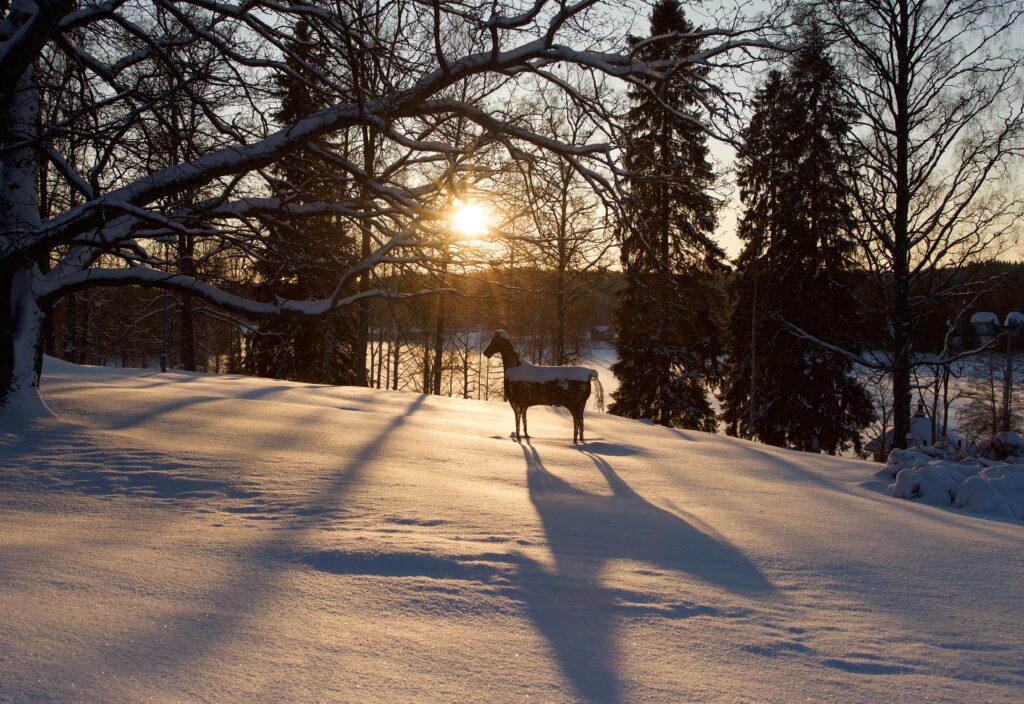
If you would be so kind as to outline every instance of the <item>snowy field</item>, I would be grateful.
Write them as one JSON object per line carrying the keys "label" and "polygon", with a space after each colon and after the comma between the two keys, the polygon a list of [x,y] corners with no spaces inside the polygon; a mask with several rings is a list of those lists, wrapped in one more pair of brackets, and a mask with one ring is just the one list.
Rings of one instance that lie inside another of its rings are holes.
{"label": "snowy field", "polygon": [[43,396],[60,418],[21,428],[8,416],[0,427],[0,701],[681,702],[1020,702],[1024,693],[1024,522],[992,519],[892,498],[861,487],[879,465],[781,450],[721,436],[675,431],[589,413],[587,446],[574,448],[566,412],[532,409],[530,443],[511,441],[512,413],[504,404],[223,376],[86,368],[47,359]]}

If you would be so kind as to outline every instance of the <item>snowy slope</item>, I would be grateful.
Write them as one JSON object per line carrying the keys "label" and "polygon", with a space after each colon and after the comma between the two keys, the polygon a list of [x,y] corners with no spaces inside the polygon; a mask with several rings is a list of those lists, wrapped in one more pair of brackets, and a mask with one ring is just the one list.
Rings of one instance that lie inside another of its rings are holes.
{"label": "snowy slope", "polygon": [[588,414],[588,445],[571,446],[571,420],[562,411],[531,410],[532,442],[511,441],[512,411],[502,404],[231,377],[74,367],[48,359],[43,396],[61,419],[23,428],[0,425],[0,701],[790,702],[1020,701],[1024,690],[1023,523],[987,519],[883,496],[859,486],[877,465],[783,451],[720,436],[667,430],[604,415]]}

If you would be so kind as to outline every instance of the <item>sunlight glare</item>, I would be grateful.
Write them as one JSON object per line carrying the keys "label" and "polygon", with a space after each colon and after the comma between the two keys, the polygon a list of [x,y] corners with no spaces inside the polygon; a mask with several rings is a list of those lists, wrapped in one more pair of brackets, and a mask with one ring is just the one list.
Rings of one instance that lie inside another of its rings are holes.
{"label": "sunlight glare", "polygon": [[451,215],[451,221],[454,231],[470,239],[477,239],[486,237],[490,231],[490,214],[487,208],[477,203],[470,203],[456,208]]}

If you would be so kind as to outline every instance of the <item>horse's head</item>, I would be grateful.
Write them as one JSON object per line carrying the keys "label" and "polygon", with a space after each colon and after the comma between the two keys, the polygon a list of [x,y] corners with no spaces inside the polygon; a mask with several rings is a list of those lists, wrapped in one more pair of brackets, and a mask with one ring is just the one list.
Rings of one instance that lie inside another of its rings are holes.
{"label": "horse's head", "polygon": [[510,343],[507,334],[504,330],[498,330],[493,333],[491,340],[484,351],[484,355],[489,358],[495,354],[500,353],[510,345]]}
{"label": "horse's head", "polygon": [[484,355],[489,358],[495,354],[501,354],[503,361],[507,364],[513,360],[518,364],[518,355],[515,351],[514,346],[507,332],[503,330],[498,330],[494,332],[488,345],[484,351]]}

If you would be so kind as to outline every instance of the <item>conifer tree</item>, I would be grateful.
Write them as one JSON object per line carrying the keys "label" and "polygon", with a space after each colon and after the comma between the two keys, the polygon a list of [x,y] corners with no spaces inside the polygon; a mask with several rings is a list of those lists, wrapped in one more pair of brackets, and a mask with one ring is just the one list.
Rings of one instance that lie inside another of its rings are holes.
{"label": "conifer tree", "polygon": [[[358,262],[358,248],[349,226],[341,219],[331,215],[307,215],[267,222],[270,233],[263,258],[255,264],[259,277],[254,295],[258,300],[272,300],[277,297],[301,300],[331,296],[340,273]],[[356,381],[357,335],[355,311],[341,308],[319,319],[296,317],[276,317],[261,322],[260,331],[248,337],[247,370],[256,375],[316,383],[351,384]],[[282,72],[275,76],[276,92],[281,105],[274,116],[282,125],[330,105],[331,96],[316,93],[311,87],[317,84],[308,78],[311,70],[326,71],[328,60],[307,20],[299,20],[289,43],[292,52],[287,61],[291,73]],[[314,146],[297,149],[278,169],[281,180],[281,196],[293,203],[341,200],[346,184],[335,176],[337,169],[316,154]]]}
{"label": "conifer tree", "polygon": [[842,151],[849,134],[853,110],[841,93],[842,76],[826,54],[819,30],[810,23],[805,31],[805,48],[795,54],[785,74],[773,71],[755,95],[752,118],[743,135],[747,150],[740,161],[739,182],[744,209],[738,235],[746,243],[737,261],[739,273],[731,286],[733,302],[727,343],[729,356],[722,396],[723,416],[729,433],[753,437],[769,444],[833,453],[852,444],[858,448],[860,431],[873,419],[869,398],[854,377],[850,360],[794,334],[792,326],[835,341],[847,349],[857,349],[858,306],[850,284],[850,267],[855,245],[851,235],[852,213]]}
{"label": "conifer tree", "polygon": [[[631,91],[630,136],[624,150],[630,196],[626,205],[628,221],[620,227],[622,262],[627,281],[617,311],[619,361],[612,368],[620,383],[609,411],[622,416],[648,419],[662,425],[714,431],[717,423],[706,394],[719,382],[720,331],[714,313],[718,305],[713,276],[725,269],[724,254],[711,237],[716,225],[717,200],[708,192],[715,180],[704,133],[700,128],[702,90],[706,91],[699,68],[690,67]],[[650,35],[658,40],[629,39],[638,57],[650,61],[689,56],[699,51],[701,43],[677,0],[659,0],[652,11]]]}

